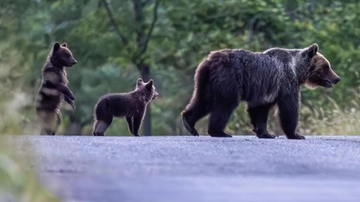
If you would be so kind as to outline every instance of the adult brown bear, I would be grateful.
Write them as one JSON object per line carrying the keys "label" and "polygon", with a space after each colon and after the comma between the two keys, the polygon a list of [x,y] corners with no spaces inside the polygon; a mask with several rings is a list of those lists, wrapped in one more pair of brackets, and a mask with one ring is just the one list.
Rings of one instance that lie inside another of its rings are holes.
{"label": "adult brown bear", "polygon": [[240,101],[245,101],[247,104],[247,110],[253,126],[253,130],[259,138],[275,138],[267,130],[267,122],[269,110],[272,106],[277,105],[279,112],[279,116],[282,128],[288,139],[304,139],[304,137],[296,133],[296,129],[298,121],[300,94],[300,86],[304,85],[312,89],[321,86],[329,88],[340,81],[340,77],[331,69],[329,61],[324,56],[318,52],[319,48],[317,44],[313,44],[305,49],[295,49],[273,48],[269,49],[264,52],[252,52],[240,49],[227,49],[211,52],[199,65],[196,71],[194,79],[195,83],[195,88],[190,102],[182,113],[182,117],[184,125],[191,134],[197,136],[198,133],[194,126],[198,120],[210,113],[210,117],[208,129],[208,134],[213,137],[232,137],[223,131],[234,109],[239,105]]}

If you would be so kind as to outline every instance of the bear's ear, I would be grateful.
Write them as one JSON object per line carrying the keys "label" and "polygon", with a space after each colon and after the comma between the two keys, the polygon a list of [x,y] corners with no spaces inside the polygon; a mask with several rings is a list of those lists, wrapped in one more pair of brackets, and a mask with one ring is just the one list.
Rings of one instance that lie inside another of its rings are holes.
{"label": "bear's ear", "polygon": [[311,58],[316,55],[319,50],[319,46],[315,43],[313,44],[308,47],[303,51],[302,55],[305,57]]}
{"label": "bear's ear", "polygon": [[153,80],[151,79],[147,82],[146,87],[148,90],[152,90],[153,82]]}
{"label": "bear's ear", "polygon": [[142,86],[144,82],[143,81],[140,77],[137,81],[137,86]]}
{"label": "bear's ear", "polygon": [[62,45],[61,43],[61,46],[66,47],[67,47],[67,43],[65,41]]}
{"label": "bear's ear", "polygon": [[60,45],[57,41],[53,46],[53,53],[57,52],[60,48]]}
{"label": "bear's ear", "polygon": [[309,46],[308,50],[309,48],[309,52],[310,50],[314,55],[319,51],[319,47],[318,44],[315,43],[313,44],[310,46]]}

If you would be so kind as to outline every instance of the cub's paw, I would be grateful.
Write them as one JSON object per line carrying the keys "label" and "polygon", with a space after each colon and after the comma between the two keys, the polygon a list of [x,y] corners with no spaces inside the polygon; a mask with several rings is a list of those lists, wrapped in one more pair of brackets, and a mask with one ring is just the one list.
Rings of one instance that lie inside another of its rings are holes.
{"label": "cub's paw", "polygon": [[76,108],[75,103],[73,100],[68,104],[74,109]]}
{"label": "cub's paw", "polygon": [[68,97],[70,100],[75,100],[75,98],[74,94],[70,91],[68,93],[64,93],[64,96]]}

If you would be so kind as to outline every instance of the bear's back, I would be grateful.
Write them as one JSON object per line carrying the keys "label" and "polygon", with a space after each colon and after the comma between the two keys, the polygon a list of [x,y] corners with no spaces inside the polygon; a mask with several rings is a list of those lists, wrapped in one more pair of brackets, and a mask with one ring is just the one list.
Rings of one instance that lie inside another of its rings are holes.
{"label": "bear's back", "polygon": [[146,104],[141,98],[141,96],[135,91],[127,93],[110,93],[106,94],[99,98],[99,100],[97,104],[100,111],[102,109],[107,109],[113,113],[113,115],[118,117],[125,116],[130,116],[137,111],[143,109]]}

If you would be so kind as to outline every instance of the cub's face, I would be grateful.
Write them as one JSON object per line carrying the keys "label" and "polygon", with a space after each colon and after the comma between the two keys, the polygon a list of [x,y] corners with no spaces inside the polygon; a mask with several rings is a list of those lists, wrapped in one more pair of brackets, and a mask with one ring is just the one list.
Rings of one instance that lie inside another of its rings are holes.
{"label": "cub's face", "polygon": [[315,88],[319,86],[329,88],[333,87],[333,85],[338,83],[341,79],[337,74],[333,71],[329,62],[322,54],[318,52],[319,47],[315,44],[311,45],[313,46],[308,47],[307,53],[310,58],[310,64],[308,70],[308,77],[305,83],[306,86],[310,88]]}
{"label": "cub's face", "polygon": [[69,50],[66,43],[60,44],[56,42],[53,47],[51,58],[51,61],[54,65],[59,66],[71,67],[77,63],[77,62],[73,56],[72,52]]}
{"label": "cub's face", "polygon": [[143,80],[139,78],[137,82],[136,90],[140,90],[145,91],[147,95],[148,95],[150,100],[152,100],[156,99],[159,95],[159,93],[157,92],[152,79],[150,79],[147,83],[143,82]]}

